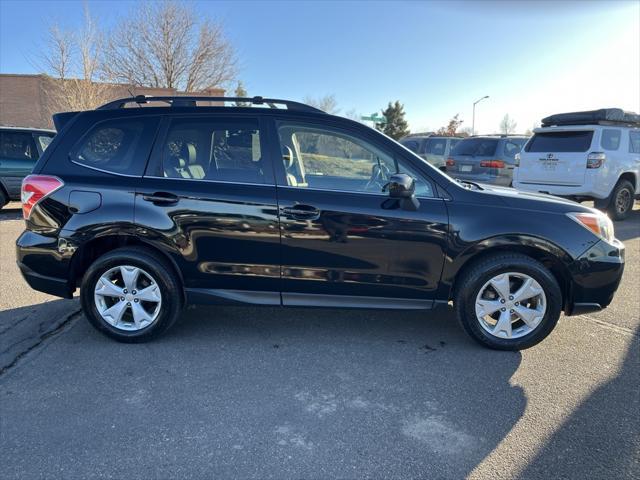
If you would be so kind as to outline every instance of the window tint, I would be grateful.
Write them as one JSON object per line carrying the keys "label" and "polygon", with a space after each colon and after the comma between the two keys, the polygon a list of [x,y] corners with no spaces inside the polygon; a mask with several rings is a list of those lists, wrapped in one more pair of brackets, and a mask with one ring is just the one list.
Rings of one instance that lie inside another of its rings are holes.
{"label": "window tint", "polygon": [[72,152],[71,159],[79,164],[109,172],[131,175],[141,175],[145,167],[157,125],[159,121],[157,117],[138,117],[125,119],[121,118],[109,120],[97,123],[79,142]]}
{"label": "window tint", "polygon": [[630,130],[629,133],[629,152],[632,153],[640,153],[640,131],[636,130]]}
{"label": "window tint", "polygon": [[456,146],[452,154],[455,155],[482,156],[491,156],[495,155],[499,140],[492,138],[468,138],[460,141]]}
{"label": "window tint", "polygon": [[20,160],[36,160],[38,155],[31,133],[23,132],[17,132],[5,131],[0,133],[0,158]]}
{"label": "window tint", "polygon": [[257,121],[245,120],[224,121],[204,118],[202,119],[179,119],[173,120],[163,146],[163,172],[165,177],[198,180],[221,181],[245,183],[265,183],[259,132]]}
{"label": "window tint", "polygon": [[460,141],[460,139],[450,139],[450,152],[453,151],[453,150]]}
{"label": "window tint", "polygon": [[521,150],[523,143],[524,145],[524,140],[510,140],[505,142],[504,149],[504,155],[509,158],[515,158],[515,155]]}
{"label": "window tint", "polygon": [[621,130],[617,129],[604,129],[602,132],[601,143],[601,147],[606,150],[612,150],[610,151],[618,150],[620,145],[621,137]]}
{"label": "window tint", "polygon": [[403,172],[416,178],[416,196],[434,197],[431,184],[402,161],[398,162],[390,155],[380,150],[372,144],[357,137],[339,131],[302,125],[283,124],[278,127],[288,185],[293,187],[322,189],[340,191],[382,193],[382,189],[392,174]]}
{"label": "window tint", "polygon": [[586,152],[590,148],[594,131],[586,130],[581,131],[570,131],[548,132],[535,133],[526,147],[526,152]]}
{"label": "window tint", "polygon": [[446,148],[446,139],[428,139],[425,151],[427,154],[438,155],[444,155]]}
{"label": "window tint", "polygon": [[404,146],[415,153],[417,153],[419,148],[419,141],[413,140],[405,140],[401,142],[403,146]]}

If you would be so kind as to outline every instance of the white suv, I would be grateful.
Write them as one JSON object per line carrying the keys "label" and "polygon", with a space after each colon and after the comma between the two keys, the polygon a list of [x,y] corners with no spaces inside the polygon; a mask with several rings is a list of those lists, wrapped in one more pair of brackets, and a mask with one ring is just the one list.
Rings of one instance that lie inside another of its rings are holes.
{"label": "white suv", "polygon": [[633,207],[634,199],[640,195],[640,115],[616,109],[604,109],[593,111],[552,115],[542,120],[543,127],[536,130],[516,159],[513,181],[513,186],[520,190],[540,192],[581,200],[594,199],[596,207],[607,211],[614,220],[625,219]]}

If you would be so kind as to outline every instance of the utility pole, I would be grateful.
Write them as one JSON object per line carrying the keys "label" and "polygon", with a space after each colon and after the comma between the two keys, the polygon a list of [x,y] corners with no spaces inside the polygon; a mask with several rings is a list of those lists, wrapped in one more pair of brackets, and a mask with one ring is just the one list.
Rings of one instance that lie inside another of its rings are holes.
{"label": "utility pole", "polygon": [[489,96],[487,95],[485,96],[484,96],[473,103],[472,125],[472,135],[475,135],[475,110],[476,104],[477,104],[483,100],[489,98]]}

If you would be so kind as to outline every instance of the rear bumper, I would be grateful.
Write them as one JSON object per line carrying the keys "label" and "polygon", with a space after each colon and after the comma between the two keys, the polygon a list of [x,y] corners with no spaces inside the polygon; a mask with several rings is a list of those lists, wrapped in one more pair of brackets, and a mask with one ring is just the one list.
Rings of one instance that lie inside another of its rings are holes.
{"label": "rear bumper", "polygon": [[577,315],[600,310],[607,307],[611,302],[622,278],[624,267],[625,247],[620,241],[616,240],[611,244],[601,240],[572,263],[569,268],[572,279],[569,295],[565,304],[565,315]]}
{"label": "rear bumper", "polygon": [[71,253],[59,250],[58,246],[59,242],[58,238],[51,237],[27,230],[21,234],[16,243],[16,251],[17,263],[24,278],[31,288],[48,294],[65,298],[72,298],[75,287],[69,280],[69,269]]}

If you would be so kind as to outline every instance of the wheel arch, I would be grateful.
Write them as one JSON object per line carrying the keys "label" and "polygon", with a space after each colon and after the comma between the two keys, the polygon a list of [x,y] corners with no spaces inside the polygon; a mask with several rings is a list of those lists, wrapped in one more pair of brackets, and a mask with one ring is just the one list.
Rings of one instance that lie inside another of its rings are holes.
{"label": "wheel arch", "polygon": [[467,249],[451,261],[449,268],[445,268],[446,272],[443,276],[443,280],[450,285],[448,300],[455,298],[456,289],[460,284],[466,272],[478,262],[490,256],[507,253],[519,253],[530,257],[538,261],[546,267],[556,279],[560,287],[562,294],[563,309],[566,310],[570,302],[571,294],[571,277],[569,266],[573,259],[566,251],[552,242],[537,237],[525,236],[506,236],[490,238],[477,243]]}
{"label": "wheel arch", "polygon": [[81,245],[76,251],[71,259],[70,270],[70,278],[72,283],[76,288],[80,286],[84,275],[91,264],[98,258],[104,254],[117,248],[128,247],[138,247],[145,250],[169,266],[169,267],[176,276],[181,286],[183,302],[185,300],[184,283],[182,274],[177,264],[170,254],[164,249],[141,237],[130,234],[110,234],[97,237]]}
{"label": "wheel arch", "polygon": [[630,171],[626,171],[621,174],[617,182],[616,181],[616,186],[619,182],[623,180],[627,180],[633,185],[634,189],[634,194],[636,190],[637,192],[638,187],[636,175],[634,172]]}

